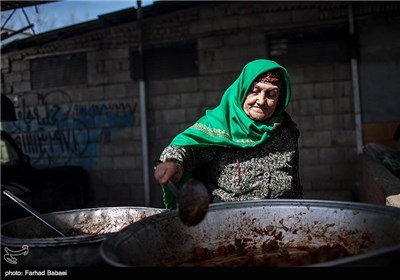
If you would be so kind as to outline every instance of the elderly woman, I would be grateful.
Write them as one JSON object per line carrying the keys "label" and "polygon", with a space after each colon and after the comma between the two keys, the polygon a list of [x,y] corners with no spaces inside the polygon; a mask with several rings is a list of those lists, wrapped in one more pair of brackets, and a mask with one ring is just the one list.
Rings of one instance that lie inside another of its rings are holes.
{"label": "elderly woman", "polygon": [[194,124],[176,136],[170,144],[162,152],[155,170],[155,178],[163,187],[164,194],[163,199],[166,208],[171,209],[175,208],[174,196],[165,186],[170,179],[180,186],[191,177],[195,177],[203,181],[207,187],[212,201],[232,201],[281,198],[302,198],[302,189],[299,176],[298,130],[285,109],[288,105],[291,95],[290,79],[286,69],[274,61],[261,59],[247,63],[238,77],[225,92],[219,105],[215,109],[210,110]]}

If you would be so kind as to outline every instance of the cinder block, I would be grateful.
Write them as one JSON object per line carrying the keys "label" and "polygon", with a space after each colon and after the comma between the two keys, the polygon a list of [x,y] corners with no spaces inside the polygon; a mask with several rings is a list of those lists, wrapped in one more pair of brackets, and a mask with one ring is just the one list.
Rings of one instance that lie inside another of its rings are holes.
{"label": "cinder block", "polygon": [[190,92],[197,92],[198,88],[198,78],[183,78],[181,79],[175,79],[171,81],[171,86],[174,90],[174,93],[181,93],[181,92],[185,93]]}
{"label": "cinder block", "polygon": [[170,110],[162,110],[155,112],[155,121],[160,124],[174,124],[181,123],[184,121],[185,113],[184,109],[174,109]]}
{"label": "cinder block", "polygon": [[354,105],[352,102],[352,98],[350,97],[342,97],[334,100],[334,104],[336,108],[337,108],[336,113],[341,114],[346,113],[350,113],[354,112]]}
{"label": "cinder block", "polygon": [[320,130],[325,130],[340,129],[344,129],[343,126],[343,116],[341,115],[316,115],[314,118],[315,129]]}
{"label": "cinder block", "polygon": [[27,92],[31,90],[31,85],[30,81],[22,81],[18,82],[14,82],[12,85],[13,87],[13,93],[20,93]]}
{"label": "cinder block", "polygon": [[[352,180],[355,181],[356,177],[356,167],[355,169],[356,162],[346,162],[344,161],[337,164],[333,164],[331,167],[333,178],[338,181],[348,181]],[[345,158],[345,155],[340,156]]]}
{"label": "cinder block", "polygon": [[292,13],[289,11],[285,11],[287,12],[272,12],[266,13],[264,17],[264,21],[266,26],[273,26],[277,25],[290,24],[292,20]]}
{"label": "cinder block", "polygon": [[169,124],[167,125],[159,125],[155,126],[155,139],[168,139],[172,140],[177,134],[181,132],[179,124]]}
{"label": "cinder block", "polygon": [[185,122],[188,123],[193,123],[199,119],[199,118],[205,114],[205,110],[201,107],[192,107],[194,108],[185,109]]}
{"label": "cinder block", "polygon": [[[119,156],[113,158],[113,167],[114,171],[117,171],[122,169],[126,169],[139,168],[141,165],[141,161],[138,157],[134,156]],[[113,176],[116,177],[118,176]]]}
{"label": "cinder block", "polygon": [[11,63],[12,72],[19,72],[23,71],[30,70],[30,60],[16,60]]}
{"label": "cinder block", "polygon": [[122,84],[111,84],[109,85],[105,85],[103,86],[104,94],[104,99],[107,100],[115,100],[115,98],[124,97],[128,96],[127,92],[127,88]]}
{"label": "cinder block", "polygon": [[304,179],[309,180],[312,178],[312,180],[319,182],[320,181],[330,181],[332,180],[332,176],[331,172],[330,165],[324,165],[320,164],[318,165],[310,165],[304,166],[302,167],[302,171],[301,178],[306,178]]}
{"label": "cinder block", "polygon": [[81,95],[82,99],[80,100],[85,101],[91,101],[91,102],[95,101],[104,100],[104,93],[105,95],[104,87],[102,86],[96,86],[92,87],[88,87],[84,90],[82,91]]}
{"label": "cinder block", "polygon": [[8,57],[4,57],[4,55],[1,59],[1,73],[9,73],[11,70],[11,66],[10,59]]}
{"label": "cinder block", "polygon": [[310,115],[317,115],[322,113],[321,110],[321,105],[320,100],[311,99],[307,100],[297,100],[292,102],[293,115],[298,115],[303,116]]}
{"label": "cinder block", "polygon": [[199,10],[199,14],[201,19],[208,19],[210,18],[224,16],[224,10],[223,8],[222,10],[216,1],[214,4],[207,5],[200,8]]}
{"label": "cinder block", "polygon": [[264,25],[264,21],[265,17],[264,14],[251,14],[253,15],[248,16],[250,15],[239,16],[238,19],[238,24],[240,28],[250,27],[261,26],[259,25]]}
{"label": "cinder block", "polygon": [[212,30],[213,30],[213,28],[214,24],[212,19],[206,18],[208,19],[202,19],[198,21],[194,22],[191,23],[189,27],[189,33],[193,35],[197,35],[202,33],[206,33]]}
{"label": "cinder block", "polygon": [[300,134],[302,134],[306,132],[304,131],[312,130],[315,128],[314,119],[314,117],[310,115],[311,116],[301,116],[295,115],[293,114],[292,120],[295,122],[300,130]]}
{"label": "cinder block", "polygon": [[224,36],[213,36],[211,37],[203,38],[199,38],[198,41],[198,48],[200,51],[206,49],[210,49],[223,47]]}
{"label": "cinder block", "polygon": [[213,18],[210,20],[212,24],[212,28],[214,31],[223,30],[237,29],[239,26],[238,21],[238,17],[236,16],[224,16],[226,17],[221,17]]}
{"label": "cinder block", "polygon": [[154,96],[148,100],[149,107],[153,110],[172,109],[179,107],[181,103],[181,94],[173,94],[169,95],[162,95]]}
{"label": "cinder block", "polygon": [[334,90],[334,84],[331,82],[318,82],[320,83],[315,83],[315,94],[317,98],[330,98],[339,96],[343,95],[342,93]]}
{"label": "cinder block", "polygon": [[223,75],[213,75],[211,76],[203,76],[199,78],[199,91],[208,91],[221,90],[225,90],[229,85],[227,81],[225,80]]}
{"label": "cinder block", "polygon": [[332,144],[332,140],[331,135],[329,131],[318,131],[314,132],[311,132],[303,133],[303,143],[304,147],[330,147]]}
{"label": "cinder block", "polygon": [[93,167],[94,170],[108,170],[113,168],[113,161],[112,157],[108,156],[106,157],[98,157],[96,161],[96,163]]}
{"label": "cinder block", "polygon": [[125,82],[129,82],[131,79],[131,75],[130,71],[126,70],[122,70],[120,71],[112,71],[107,73],[107,79],[106,79],[108,83],[114,83]]}
{"label": "cinder block", "polygon": [[343,149],[337,148],[327,147],[325,148],[320,148],[319,151],[319,157],[318,162],[325,164],[328,164],[345,162],[345,150]]}
{"label": "cinder block", "polygon": [[147,92],[151,93],[152,96],[157,95],[166,95],[173,94],[175,93],[172,86],[172,80],[160,80],[158,81],[151,81],[148,83],[146,83],[147,88],[146,89]]}
{"label": "cinder block", "polygon": [[224,46],[236,46],[245,45],[249,43],[249,33],[245,32],[234,32],[236,33],[232,33],[229,35],[225,35],[223,38]]}
{"label": "cinder block", "polygon": [[333,130],[331,131],[332,139],[332,144],[335,146],[348,146],[352,147],[356,146],[355,141],[356,141],[355,136],[355,131],[353,130]]}
{"label": "cinder block", "polygon": [[320,18],[320,14],[319,9],[307,9],[303,10],[297,10],[297,11],[292,13],[292,21],[295,25],[297,23],[314,22],[318,22]]}
{"label": "cinder block", "polygon": [[332,66],[328,65],[324,65],[320,66],[313,66],[305,67],[304,74],[304,80],[307,82],[319,82],[332,80],[334,79],[333,68]]}
{"label": "cinder block", "polygon": [[4,82],[7,83],[21,82],[23,80],[22,77],[22,72],[10,72],[12,73],[2,75],[4,76]]}
{"label": "cinder block", "polygon": [[305,83],[302,83],[298,84],[294,84],[291,89],[292,91],[292,95],[291,100],[300,100],[313,99],[316,94],[315,93],[314,85],[313,83],[303,84]]}
{"label": "cinder block", "polygon": [[213,107],[217,106],[220,102],[223,95],[224,91],[220,90],[222,91],[206,91],[205,93],[206,105],[209,106]]}
{"label": "cinder block", "polygon": [[225,72],[226,69],[224,61],[220,60],[222,61],[204,62],[200,63],[199,66],[199,73],[202,75],[219,74]]}
{"label": "cinder block", "polygon": [[349,113],[347,114],[342,114],[343,120],[343,129],[349,130],[353,130],[355,127],[355,118],[354,114]]}
{"label": "cinder block", "polygon": [[306,149],[299,149],[299,162],[301,166],[304,166],[309,164],[312,165],[318,162],[319,162],[318,151],[318,149],[310,148]]}
{"label": "cinder block", "polygon": [[344,63],[342,64],[334,64],[333,67],[333,76],[335,79],[336,80],[347,80],[347,81],[351,80],[351,67],[350,63]]}
{"label": "cinder block", "polygon": [[181,94],[181,107],[184,108],[191,108],[205,105],[205,94],[201,92],[197,92],[199,93]]}

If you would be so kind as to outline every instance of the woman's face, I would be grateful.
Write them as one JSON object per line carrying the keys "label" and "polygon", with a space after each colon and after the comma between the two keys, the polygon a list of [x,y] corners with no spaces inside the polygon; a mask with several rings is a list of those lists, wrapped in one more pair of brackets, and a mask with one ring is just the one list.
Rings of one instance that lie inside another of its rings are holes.
{"label": "woman's face", "polygon": [[278,102],[279,94],[279,87],[273,84],[256,81],[252,85],[243,104],[243,108],[245,112],[251,119],[262,122],[266,120],[272,116],[275,110],[276,106]]}

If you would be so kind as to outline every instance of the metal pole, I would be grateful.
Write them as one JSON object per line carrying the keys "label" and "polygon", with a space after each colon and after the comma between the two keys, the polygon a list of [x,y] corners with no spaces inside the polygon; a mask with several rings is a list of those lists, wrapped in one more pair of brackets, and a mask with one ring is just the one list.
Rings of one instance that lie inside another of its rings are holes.
{"label": "metal pole", "polygon": [[144,189],[144,193],[145,205],[148,206],[150,205],[150,192],[149,169],[148,147],[147,130],[146,102],[145,74],[144,73],[144,58],[143,60],[144,52],[143,42],[142,25],[142,12],[141,1],[139,0],[137,2],[137,21],[138,43],[138,48],[139,70],[139,83],[140,105],[141,126],[142,146],[142,157],[143,169]]}
{"label": "metal pole", "polygon": [[12,17],[16,10],[15,8],[12,12],[7,18],[1,27],[1,29],[3,29],[7,23],[11,18]]}
{"label": "metal pole", "polygon": [[64,230],[51,222],[50,222],[41,214],[27,204],[9,191],[4,189],[3,193],[30,213],[36,218],[38,219],[53,230],[55,231],[62,236],[64,237],[68,236],[64,233]]}
{"label": "metal pole", "polygon": [[349,30],[350,37],[351,43],[351,68],[352,80],[354,103],[355,124],[356,142],[357,154],[361,154],[363,145],[362,136],[362,124],[361,111],[360,90],[359,86],[358,65],[357,52],[358,48],[356,39],[355,30],[354,16],[353,5],[351,1],[348,6]]}

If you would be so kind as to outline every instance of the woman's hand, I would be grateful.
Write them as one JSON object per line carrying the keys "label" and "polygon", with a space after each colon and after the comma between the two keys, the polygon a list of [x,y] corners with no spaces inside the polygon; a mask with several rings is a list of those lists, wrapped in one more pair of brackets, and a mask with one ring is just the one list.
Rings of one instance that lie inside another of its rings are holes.
{"label": "woman's hand", "polygon": [[157,166],[154,173],[155,177],[156,180],[162,185],[166,185],[169,180],[176,182],[180,180],[181,179],[183,174],[183,170],[182,166],[174,162],[163,162],[158,165]]}

